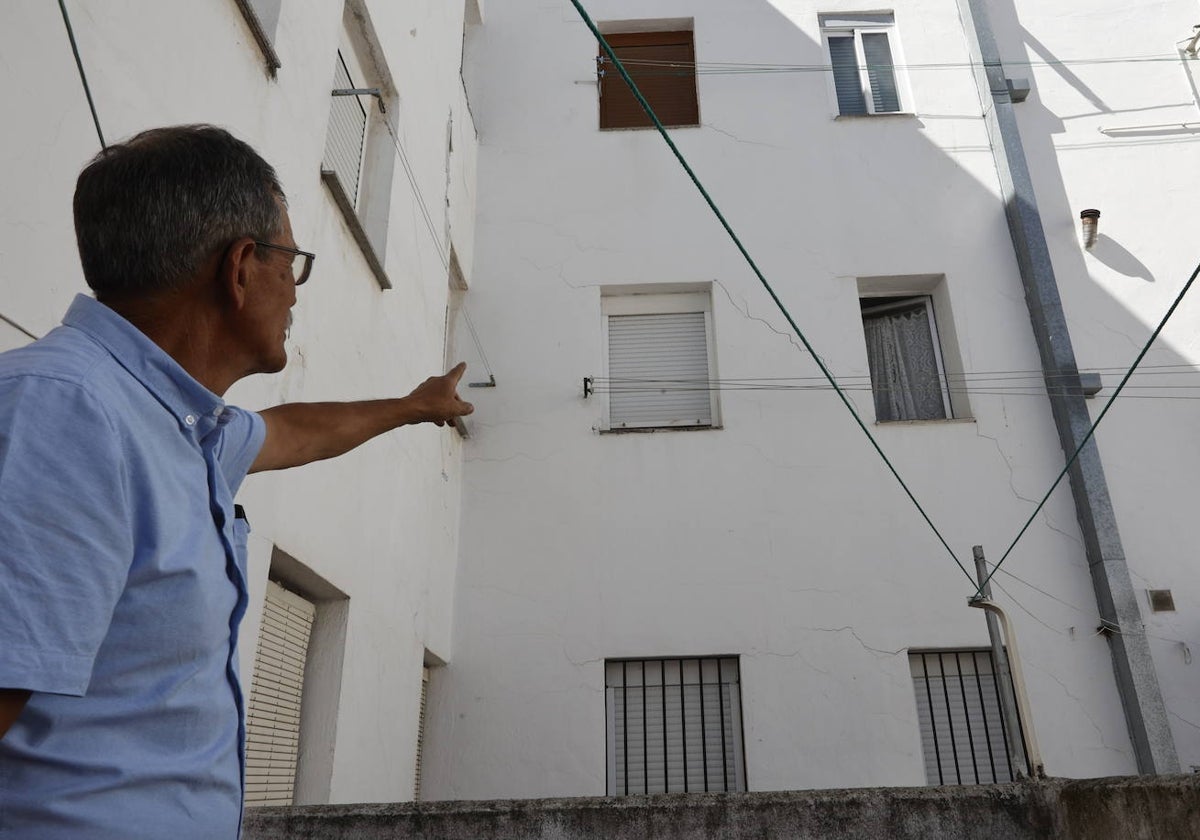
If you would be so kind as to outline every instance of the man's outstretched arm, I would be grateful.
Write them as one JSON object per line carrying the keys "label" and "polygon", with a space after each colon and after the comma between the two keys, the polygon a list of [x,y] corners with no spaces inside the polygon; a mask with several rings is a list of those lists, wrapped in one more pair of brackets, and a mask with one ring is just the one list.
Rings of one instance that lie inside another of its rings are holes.
{"label": "man's outstretched arm", "polygon": [[267,430],[264,444],[249,472],[284,469],[339,456],[376,436],[401,426],[427,422],[440,426],[473,412],[473,405],[458,398],[457,386],[467,366],[462,362],[445,375],[429,378],[406,397],[371,401],[285,404],[261,412]]}

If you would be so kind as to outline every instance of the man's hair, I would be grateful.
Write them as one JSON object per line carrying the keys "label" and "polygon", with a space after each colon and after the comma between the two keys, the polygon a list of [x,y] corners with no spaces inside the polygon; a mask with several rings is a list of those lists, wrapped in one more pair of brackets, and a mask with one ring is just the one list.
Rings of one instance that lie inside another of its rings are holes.
{"label": "man's hair", "polygon": [[241,236],[267,241],[280,233],[286,199],[274,169],[247,144],[224,130],[210,125],[185,125],[148,130],[100,152],[78,176],[73,205],[77,243],[86,282],[99,299],[150,296],[179,288],[192,278],[209,256]]}

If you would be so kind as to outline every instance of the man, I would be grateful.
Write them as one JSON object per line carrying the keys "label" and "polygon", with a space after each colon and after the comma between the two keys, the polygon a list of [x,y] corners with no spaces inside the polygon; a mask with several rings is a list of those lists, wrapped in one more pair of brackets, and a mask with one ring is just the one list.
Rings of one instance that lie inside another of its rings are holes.
{"label": "man", "polygon": [[239,378],[282,370],[296,288],[309,277],[313,256],[297,249],[276,172],[246,144],[210,125],[150,130],[99,154],[79,176],[74,201],[75,228],[84,275],[96,298],[76,297],[61,326],[31,345],[0,355],[0,837],[30,838],[214,840],[237,837],[241,818],[244,740],[243,696],[237,675],[237,627],[246,607],[245,520],[232,500],[246,472],[287,468],[342,454],[375,436],[408,423],[444,424],[473,410],[455,391],[465,366],[426,381],[405,398],[362,402],[281,405],[258,414],[225,405],[220,396]]}

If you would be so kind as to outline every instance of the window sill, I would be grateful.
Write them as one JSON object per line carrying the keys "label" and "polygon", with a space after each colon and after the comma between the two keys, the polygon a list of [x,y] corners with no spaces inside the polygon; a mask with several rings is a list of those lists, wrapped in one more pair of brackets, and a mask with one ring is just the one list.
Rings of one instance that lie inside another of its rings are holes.
{"label": "window sill", "polygon": [[833,117],[834,121],[886,120],[890,119],[909,120],[916,120],[918,115],[914,112],[902,111],[898,112],[893,112],[866,114],[838,114]]}
{"label": "window sill", "polygon": [[240,10],[264,58],[267,72],[270,78],[275,79],[277,71],[282,65],[270,39],[264,30],[261,22],[250,4],[250,0],[234,0]]}
{"label": "window sill", "polygon": [[329,190],[346,223],[380,286],[384,290],[391,289],[392,285],[384,270],[382,262],[371,243],[352,204],[333,170],[321,169],[321,179]]}
{"label": "window sill", "polygon": [[[653,131],[658,127],[653,124],[641,126],[600,126],[598,131],[605,132],[642,131],[648,130]],[[701,123],[694,124],[664,125],[663,128],[668,130],[689,129],[697,129],[703,127]]]}
{"label": "window sill", "polygon": [[634,427],[603,428],[598,431],[602,435],[646,434],[657,433],[692,432],[714,431],[722,430],[724,426],[718,425],[692,425],[688,426]]}
{"label": "window sill", "polygon": [[972,417],[964,418],[929,419],[917,420],[875,421],[874,425],[877,427],[895,427],[899,426],[903,427],[914,426],[937,426],[971,424],[975,424],[976,420]]}

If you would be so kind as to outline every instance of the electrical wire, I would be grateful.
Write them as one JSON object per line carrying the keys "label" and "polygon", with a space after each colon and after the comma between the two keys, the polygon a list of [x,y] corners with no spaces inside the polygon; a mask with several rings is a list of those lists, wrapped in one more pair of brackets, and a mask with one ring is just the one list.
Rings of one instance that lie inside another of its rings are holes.
{"label": "electrical wire", "polygon": [[60,9],[83,87],[101,147],[108,148],[103,134],[97,112],[76,41],[68,12],[64,0],[59,0]]}
{"label": "electrical wire", "polygon": [[[830,73],[835,69],[832,64],[783,64],[748,62],[687,62],[646,59],[622,59],[625,68],[641,68],[666,71],[661,73],[638,71],[636,76],[723,75],[789,73]],[[927,70],[994,68],[1090,66],[1120,64],[1180,63],[1180,55],[1120,56],[1054,60],[1002,60],[998,62],[948,62],[864,64],[855,66],[860,70],[882,70],[886,69]],[[597,58],[598,64],[603,65],[611,62],[605,55]]]}
{"label": "electrical wire", "polygon": [[635,97],[706,202],[747,263],[814,360],[873,447],[960,570],[974,583],[975,579],[961,562],[874,437],[847,396],[839,389],[833,376],[812,346],[772,287],[674,142],[630,75],[579,0],[570,1],[616,68]]}
{"label": "electrical wire", "polygon": [[1141,361],[1148,352],[1190,289],[1200,272],[1200,264],[1198,264],[1121,381],[1079,444],[1028,519],[1010,544],[993,570],[978,586],[977,593],[981,595],[984,587],[1011,554],[1015,547],[1021,539],[1085,447],[1092,439],[1098,426],[1102,421],[1137,369]]}

